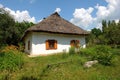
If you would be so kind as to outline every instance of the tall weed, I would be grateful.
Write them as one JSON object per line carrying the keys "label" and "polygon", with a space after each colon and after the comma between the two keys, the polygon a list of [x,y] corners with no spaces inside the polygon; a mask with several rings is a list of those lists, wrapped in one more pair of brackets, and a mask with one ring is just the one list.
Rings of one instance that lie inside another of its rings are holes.
{"label": "tall weed", "polygon": [[17,54],[12,51],[7,51],[9,52],[1,52],[0,55],[0,70],[4,70],[13,71],[20,69],[21,69],[24,63],[23,58],[21,53],[17,53]]}
{"label": "tall weed", "polygon": [[72,55],[76,53],[75,48],[76,47],[70,47],[69,50],[69,54]]}

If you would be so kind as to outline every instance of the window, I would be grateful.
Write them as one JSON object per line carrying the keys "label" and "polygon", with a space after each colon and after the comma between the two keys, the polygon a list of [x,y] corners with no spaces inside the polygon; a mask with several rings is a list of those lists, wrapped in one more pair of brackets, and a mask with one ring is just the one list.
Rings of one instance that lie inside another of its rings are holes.
{"label": "window", "polygon": [[28,41],[28,50],[30,50],[30,41]]}
{"label": "window", "polygon": [[76,48],[80,47],[80,43],[79,40],[71,40],[70,43],[70,45],[76,47]]}
{"label": "window", "polygon": [[57,49],[57,41],[55,40],[46,40],[46,50],[55,49]]}

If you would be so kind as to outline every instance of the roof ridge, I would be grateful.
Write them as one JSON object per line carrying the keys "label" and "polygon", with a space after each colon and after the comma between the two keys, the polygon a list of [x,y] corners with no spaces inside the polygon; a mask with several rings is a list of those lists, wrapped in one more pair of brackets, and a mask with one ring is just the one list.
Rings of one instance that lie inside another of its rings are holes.
{"label": "roof ridge", "polygon": [[60,17],[59,13],[58,12],[55,12],[49,16],[55,15]]}

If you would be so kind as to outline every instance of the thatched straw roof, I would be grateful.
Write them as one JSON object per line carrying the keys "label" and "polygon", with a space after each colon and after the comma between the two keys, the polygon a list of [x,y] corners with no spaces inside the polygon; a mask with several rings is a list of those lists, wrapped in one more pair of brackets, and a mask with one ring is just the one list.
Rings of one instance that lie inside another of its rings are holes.
{"label": "thatched straw roof", "polygon": [[43,19],[41,22],[27,29],[26,32],[32,32],[30,31],[37,32],[44,32],[53,33],[68,34],[83,35],[87,35],[88,33],[88,32],[84,30],[79,27],[74,25],[61,17],[60,16],[56,11],[55,13],[54,13],[48,17]]}

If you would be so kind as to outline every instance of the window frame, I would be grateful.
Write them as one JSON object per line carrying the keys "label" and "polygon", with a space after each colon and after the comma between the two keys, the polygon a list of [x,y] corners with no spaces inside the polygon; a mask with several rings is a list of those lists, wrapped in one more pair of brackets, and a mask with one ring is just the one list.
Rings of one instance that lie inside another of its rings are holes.
{"label": "window frame", "polygon": [[79,48],[80,46],[80,41],[78,40],[71,40],[70,43],[71,47]]}
{"label": "window frame", "polygon": [[[46,39],[46,50],[53,50],[57,49],[57,40],[52,39],[48,39],[47,41]],[[53,47],[49,47],[51,46],[51,43]]]}

